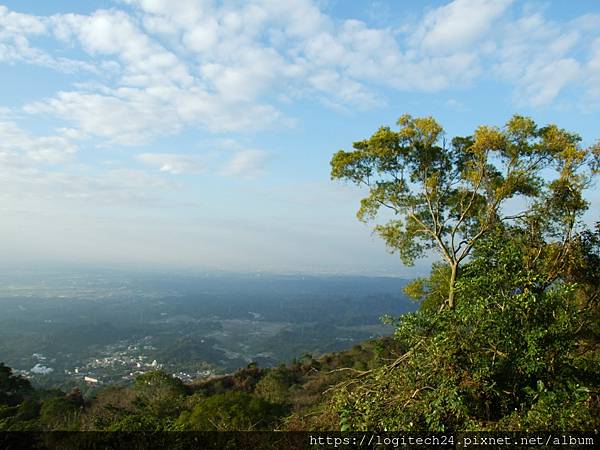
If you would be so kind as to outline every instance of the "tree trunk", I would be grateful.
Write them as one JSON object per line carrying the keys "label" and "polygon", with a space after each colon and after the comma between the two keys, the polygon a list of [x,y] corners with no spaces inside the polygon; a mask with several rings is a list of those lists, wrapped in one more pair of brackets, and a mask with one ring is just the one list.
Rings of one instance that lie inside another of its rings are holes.
{"label": "tree trunk", "polygon": [[457,276],[458,268],[458,263],[452,263],[451,266],[451,275],[449,283],[448,305],[450,309],[454,309],[455,305],[455,285]]}

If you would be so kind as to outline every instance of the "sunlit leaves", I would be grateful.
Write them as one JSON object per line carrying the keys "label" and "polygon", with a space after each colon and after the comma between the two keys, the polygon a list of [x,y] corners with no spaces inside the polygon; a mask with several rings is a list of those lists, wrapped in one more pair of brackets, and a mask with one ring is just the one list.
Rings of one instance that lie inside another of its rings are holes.
{"label": "sunlit leaves", "polygon": [[[415,118],[407,114],[399,118],[397,131],[383,126],[369,138],[353,144],[354,151],[338,151],[331,160],[331,178],[350,181],[368,189],[368,194],[361,202],[357,217],[362,221],[375,221],[382,208],[392,213],[392,221],[377,226],[374,231],[382,237],[391,251],[399,254],[403,262],[410,264],[434,246],[456,274],[461,261],[467,257],[475,244],[500,222],[512,220],[531,221],[534,215],[547,214],[538,222],[562,224],[568,223],[571,230],[576,220],[587,207],[581,191],[590,185],[591,178],[600,165],[600,145],[585,148],[580,146],[580,136],[552,125],[539,128],[531,118],[515,115],[503,127],[481,126],[474,131],[473,136],[452,138],[450,147],[446,143],[443,128],[431,117]],[[505,202],[516,197],[531,199],[519,214],[505,214]]]}

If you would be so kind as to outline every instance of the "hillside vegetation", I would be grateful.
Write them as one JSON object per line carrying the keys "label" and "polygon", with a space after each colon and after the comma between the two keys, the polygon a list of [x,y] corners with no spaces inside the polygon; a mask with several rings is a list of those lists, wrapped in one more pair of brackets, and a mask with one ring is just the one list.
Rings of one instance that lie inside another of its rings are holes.
{"label": "hillside vegetation", "polygon": [[265,369],[251,365],[232,374],[187,384],[161,371],[149,372],[137,378],[131,387],[105,387],[93,398],[84,399],[78,391],[67,393],[56,390],[34,390],[25,379],[13,375],[8,367],[1,366],[0,392],[2,392],[0,412],[0,431],[42,430],[85,430],[89,431],[190,430],[200,431],[336,429],[339,419],[331,402],[338,384],[394,360],[402,353],[395,341],[388,337],[362,343],[344,352],[328,354],[316,359],[307,354],[288,365]]}

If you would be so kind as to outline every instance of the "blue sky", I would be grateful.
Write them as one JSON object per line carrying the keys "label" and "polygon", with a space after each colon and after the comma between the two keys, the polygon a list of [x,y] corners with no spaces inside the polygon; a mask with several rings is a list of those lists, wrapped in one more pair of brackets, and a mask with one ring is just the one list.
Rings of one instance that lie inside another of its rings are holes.
{"label": "blue sky", "polygon": [[[27,1],[0,2],[0,246],[5,264],[58,263],[118,265],[123,267],[209,269],[412,275],[425,269],[430,260],[408,270],[354,217],[361,192],[329,180],[329,160],[335,151],[368,136],[382,124],[393,125],[400,114],[433,115],[444,125],[448,136],[470,134],[480,123],[500,126],[514,113],[529,115],[542,124],[552,122],[580,134],[588,145],[600,137],[600,4],[596,1],[564,1],[456,0],[451,2],[274,0],[213,2],[203,0]],[[598,188],[587,194],[593,205],[588,220],[598,219]]]}

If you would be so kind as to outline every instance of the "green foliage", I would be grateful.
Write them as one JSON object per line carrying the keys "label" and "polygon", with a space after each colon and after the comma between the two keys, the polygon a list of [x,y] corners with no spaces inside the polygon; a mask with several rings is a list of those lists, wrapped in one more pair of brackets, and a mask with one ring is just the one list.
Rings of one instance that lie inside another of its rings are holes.
{"label": "green foliage", "polygon": [[578,306],[577,297],[582,288],[566,280],[556,280],[548,287],[543,261],[536,265],[528,261],[528,250],[517,230],[504,231],[480,242],[473,259],[465,268],[457,285],[458,293],[471,301],[459,303],[455,309],[435,313],[427,309],[401,316],[395,335],[409,350],[393,363],[374,371],[368,378],[343,385],[335,402],[342,428],[366,430],[373,429],[450,431],[481,430],[589,430],[599,427],[598,395],[600,384],[597,375],[600,366],[597,355],[591,358],[582,340],[596,324],[597,318]]}
{"label": "green foliage", "polygon": [[297,374],[284,368],[282,369],[272,369],[264,376],[261,379],[256,386],[255,392],[259,396],[271,402],[284,403],[289,401],[290,396],[288,391],[290,387],[298,381]]}
{"label": "green foliage", "polygon": [[172,421],[167,418],[159,418],[155,416],[151,416],[142,414],[128,414],[113,422],[107,427],[106,431],[125,431],[129,432],[140,431],[165,431],[171,428]]}
{"label": "green foliage", "polygon": [[[332,178],[345,179],[368,188],[370,194],[360,203],[359,220],[374,220],[382,207],[390,209],[395,217],[375,228],[392,251],[397,251],[406,264],[436,245],[446,264],[434,264],[429,278],[417,279],[405,287],[405,294],[422,303],[419,312],[404,315],[397,321],[396,338],[406,352],[392,363],[341,384],[333,403],[342,429],[379,429],[448,431],[505,429],[572,430],[596,429],[599,424],[599,355],[597,341],[599,328],[600,230],[577,233],[578,221],[588,205],[582,194],[598,172],[600,147],[581,148],[579,136],[552,125],[538,127],[531,119],[515,115],[503,129],[481,126],[471,136],[453,138],[451,148],[440,142],[442,131],[432,118],[415,119],[403,115],[398,132],[383,127],[369,139],[355,143],[353,152],[338,151],[332,160]],[[529,207],[518,214],[506,215],[501,206],[508,198],[530,197]]]}
{"label": "green foliage", "polygon": [[88,400],[81,418],[81,428],[84,430],[105,430],[111,426],[111,424],[120,420],[128,414],[135,414],[139,403],[133,389],[129,388],[113,386],[103,387],[94,397]]}
{"label": "green foliage", "polygon": [[207,431],[214,430],[219,431],[248,430],[273,429],[281,418],[288,412],[288,408],[282,405],[270,402],[264,399],[242,392],[228,392],[207,398],[196,405],[191,412],[184,411],[175,424],[186,430]]}
{"label": "green foliage", "polygon": [[134,384],[133,389],[137,397],[138,405],[149,413],[157,417],[174,417],[179,413],[180,405],[187,392],[186,387],[182,381],[162,371],[153,371],[144,374],[137,377]]}
{"label": "green foliage", "polygon": [[80,413],[80,409],[71,401],[64,397],[56,397],[45,400],[42,404],[40,411],[40,421],[45,430],[74,430],[78,429],[78,421]]}
{"label": "green foliage", "polygon": [[[394,217],[375,226],[375,232],[383,238],[389,250],[399,254],[404,264],[411,265],[429,249],[436,248],[449,268],[447,296],[449,306],[454,307],[455,286],[460,266],[479,240],[501,223],[521,219],[533,213],[545,222],[545,228],[563,231],[565,224],[572,230],[577,218],[588,206],[581,194],[597,172],[599,147],[582,148],[577,135],[552,125],[538,127],[532,119],[520,116],[512,117],[502,129],[486,126],[478,127],[472,136],[456,137],[447,145],[440,125],[431,117],[415,118],[404,114],[398,121],[399,131],[383,126],[369,138],[354,143],[352,151],[339,150],[331,159],[331,178],[349,181],[367,189],[369,194],[362,199],[357,214],[360,221],[374,221],[382,209],[390,211]],[[506,215],[502,209],[506,201],[515,197],[529,198],[531,207],[516,215]]]}
{"label": "green foliage", "polygon": [[429,278],[418,278],[407,284],[404,289],[404,293],[410,298],[421,303],[421,310],[432,312],[438,311],[448,297],[449,280],[451,275],[450,267],[442,263],[433,263]]}
{"label": "green foliage", "polygon": [[4,365],[4,363],[0,362],[0,405],[6,405],[13,406],[21,402],[27,396],[32,394],[33,390],[29,381],[22,377],[14,375],[11,368]]}
{"label": "green foliage", "polygon": [[23,431],[39,429],[40,425],[38,419],[40,411],[40,406],[39,402],[35,397],[35,392],[28,380],[20,376],[13,375],[11,368],[0,362],[0,431]]}
{"label": "green foliage", "polygon": [[22,402],[18,407],[16,416],[17,420],[22,421],[29,421],[37,418],[40,414],[40,403],[35,399],[31,398]]}

